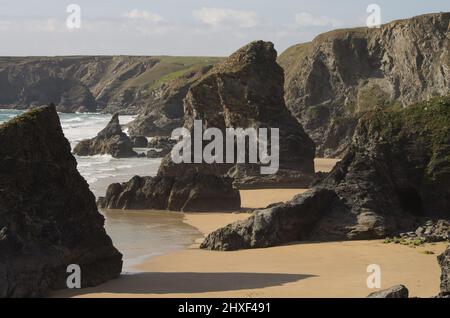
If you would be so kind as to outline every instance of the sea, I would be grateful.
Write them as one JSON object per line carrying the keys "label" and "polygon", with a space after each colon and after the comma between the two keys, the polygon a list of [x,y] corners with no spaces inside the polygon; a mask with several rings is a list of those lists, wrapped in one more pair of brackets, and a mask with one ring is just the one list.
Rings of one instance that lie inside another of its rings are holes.
{"label": "sea", "polygon": [[[111,210],[99,210],[105,217],[105,229],[112,239],[114,244],[124,256],[124,272],[132,273],[137,272],[134,266],[145,260],[158,255],[185,248],[202,235],[194,228],[184,223],[182,213],[162,211],[133,211]],[[78,164],[78,170],[88,183],[91,190],[96,197],[105,195],[108,184],[127,181],[135,175],[144,176],[155,176],[162,159],[134,158],[116,159],[109,155],[98,155],[85,157],[75,156]],[[105,127],[111,118],[110,114],[88,113],[58,113],[65,137],[69,140],[72,148],[81,140],[95,137],[99,131]],[[0,109],[0,124],[9,120],[22,113],[22,110]],[[133,120],[134,116],[120,116],[120,122],[123,126]],[[145,152],[149,149],[135,148],[136,152]]]}

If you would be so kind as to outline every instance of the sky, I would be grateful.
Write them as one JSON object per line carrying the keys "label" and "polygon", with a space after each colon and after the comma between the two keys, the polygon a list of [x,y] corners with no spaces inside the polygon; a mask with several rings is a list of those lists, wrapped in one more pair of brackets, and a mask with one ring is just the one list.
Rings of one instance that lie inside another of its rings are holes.
{"label": "sky", "polygon": [[365,26],[368,17],[367,8],[370,4],[377,4],[380,9],[381,22],[385,23],[394,20],[432,12],[450,12],[450,0],[339,0],[142,0],[0,0],[0,56],[13,56],[96,55],[164,55],[227,56],[245,44],[254,40],[272,41],[279,53],[292,45],[312,40],[316,35],[333,29],[360,26]]}

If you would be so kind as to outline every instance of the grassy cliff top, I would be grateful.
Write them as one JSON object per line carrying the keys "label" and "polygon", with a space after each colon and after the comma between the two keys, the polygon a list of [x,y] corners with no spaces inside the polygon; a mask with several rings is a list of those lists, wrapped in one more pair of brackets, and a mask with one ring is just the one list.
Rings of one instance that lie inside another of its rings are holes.
{"label": "grassy cliff top", "polygon": [[371,135],[377,134],[379,142],[389,144],[396,149],[403,149],[413,143],[417,147],[421,147],[423,152],[430,158],[426,168],[428,176],[433,179],[450,180],[450,96],[443,97],[437,97],[402,109],[396,108],[381,110],[370,111],[362,117],[359,124],[359,128],[368,129]]}
{"label": "grassy cliff top", "polygon": [[308,52],[312,47],[321,45],[323,43],[336,40],[343,39],[350,37],[356,38],[365,37],[375,32],[379,32],[383,29],[405,24],[416,24],[420,25],[424,20],[438,18],[445,22],[444,23],[450,19],[450,12],[442,12],[438,13],[433,13],[421,15],[406,19],[396,20],[383,24],[382,24],[380,28],[372,28],[362,27],[339,29],[329,31],[318,35],[311,41],[294,45],[286,49],[278,58],[278,62],[284,69],[288,69],[294,62],[298,62],[306,57]]}

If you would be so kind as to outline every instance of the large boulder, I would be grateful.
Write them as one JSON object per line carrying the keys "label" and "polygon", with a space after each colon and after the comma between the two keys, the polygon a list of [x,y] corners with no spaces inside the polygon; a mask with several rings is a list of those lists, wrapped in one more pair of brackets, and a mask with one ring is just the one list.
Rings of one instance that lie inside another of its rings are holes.
{"label": "large boulder", "polygon": [[[375,111],[368,113],[360,120],[349,151],[341,162],[337,164],[329,175],[307,194],[296,198],[286,204],[277,205],[266,210],[257,211],[248,220],[232,224],[209,235],[202,245],[203,248],[216,249],[232,249],[271,246],[298,240],[346,240],[377,239],[415,230],[426,219],[450,219],[450,115],[450,97],[438,98],[400,110]],[[323,193],[333,192],[324,199]]]}
{"label": "large boulder", "polygon": [[[203,164],[174,164],[169,155],[165,158],[159,171],[161,175],[178,175],[199,172],[218,175],[228,175],[233,177],[235,187],[281,187],[285,185],[291,187],[307,187],[314,178],[314,165],[315,145],[304,131],[302,127],[285,106],[283,89],[284,79],[283,69],[276,63],[277,53],[271,42],[256,41],[245,46],[234,53],[224,61],[216,65],[204,76],[190,87],[185,100],[185,118],[184,127],[193,132],[194,120],[201,120],[204,130],[208,128],[219,128],[225,137],[226,128],[279,128],[279,151],[280,163],[278,173],[269,175],[261,175],[259,163],[238,165],[231,163]],[[224,140],[224,154],[226,153]]]}
{"label": "large boulder", "polygon": [[383,290],[371,293],[371,294],[366,297],[368,298],[409,298],[409,292],[407,288],[403,285],[397,285],[390,288]]}
{"label": "large boulder", "polygon": [[450,12],[417,16],[410,19],[400,20],[385,24],[378,28],[361,28],[337,30],[318,35],[312,42],[295,45],[280,55],[278,61],[286,72],[285,94],[287,106],[302,124],[306,131],[316,143],[318,156],[337,157],[343,156],[351,142],[358,120],[364,112],[380,107],[387,107],[391,105],[406,106],[440,95],[450,94],[450,47],[449,32]]}
{"label": "large boulder", "polygon": [[176,141],[167,136],[155,136],[157,137],[153,137],[148,143],[148,147],[151,148],[163,149],[167,149],[171,150],[172,148],[176,143]]}
{"label": "large boulder", "polygon": [[165,149],[159,150],[153,149],[149,149],[151,150],[147,151],[146,157],[152,159],[159,158],[163,158],[169,154],[171,150],[166,148]]}
{"label": "large boulder", "polygon": [[258,211],[252,215],[249,219],[236,222],[218,230],[207,237],[201,245],[201,248],[206,248],[214,250],[222,250],[226,251],[235,250],[246,248],[264,248],[288,242],[297,241],[307,238],[310,231],[326,211],[336,196],[335,192],[324,189],[316,190],[303,195],[298,196],[288,203],[283,203],[267,209]]}
{"label": "large boulder", "polygon": [[225,211],[236,211],[240,209],[240,196],[238,191],[232,188],[231,179],[210,175],[196,174],[192,175],[176,177],[143,177],[135,176],[129,181],[121,184],[117,183],[109,186],[106,193],[106,197],[100,197],[98,203],[101,208],[117,209],[132,209],[136,210],[143,209],[166,210],[190,212]]}
{"label": "large boulder", "polygon": [[146,137],[142,136],[132,136],[131,138],[132,146],[136,148],[146,148],[148,145],[148,141]]}
{"label": "large boulder", "polygon": [[440,291],[441,289],[440,297],[449,297],[450,299],[450,247],[448,247],[446,251],[438,257],[438,261],[441,268],[441,282]]}
{"label": "large boulder", "polygon": [[70,144],[65,138],[54,106],[34,109],[0,126],[0,297],[31,297],[44,296],[51,290],[66,288],[67,266],[74,263],[80,266],[82,287],[94,286],[119,276],[122,266],[122,256],[114,247],[110,238],[104,230],[104,218],[97,210],[94,195],[90,192],[88,184],[77,171],[77,163],[70,151]]}
{"label": "large boulder", "polygon": [[115,158],[137,157],[137,153],[133,149],[133,143],[129,137],[123,132],[119,120],[119,114],[116,113],[104,129],[98,133],[96,137],[92,139],[83,140],[76,145],[73,150],[73,153],[80,156],[89,156],[103,154],[109,154]]}

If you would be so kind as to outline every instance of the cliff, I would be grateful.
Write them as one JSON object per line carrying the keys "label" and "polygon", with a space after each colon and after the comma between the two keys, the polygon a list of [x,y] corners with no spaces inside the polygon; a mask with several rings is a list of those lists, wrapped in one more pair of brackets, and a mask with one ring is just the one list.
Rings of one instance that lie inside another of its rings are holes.
{"label": "cliff", "polygon": [[214,63],[221,59],[204,57],[175,57],[157,56],[153,57],[133,56],[68,56],[66,57],[0,57],[0,107],[24,109],[33,106],[39,106],[54,102],[58,111],[66,112],[85,111],[93,112],[100,111],[111,113],[120,112],[124,114],[136,114],[142,109],[158,101],[162,85],[169,81],[179,77],[193,68]]}
{"label": "cliff", "polygon": [[327,177],[306,194],[297,196],[291,201],[262,210],[256,211],[249,219],[229,225],[209,235],[202,245],[203,248],[227,250],[265,247],[303,240],[321,241],[378,239],[413,231],[426,220],[450,219],[450,96],[421,103],[402,110],[380,110],[367,113],[360,119],[348,152]]}
{"label": "cliff", "polygon": [[318,36],[311,42],[293,46],[280,55],[278,61],[286,72],[285,95],[287,106],[302,124],[305,130],[316,143],[318,156],[336,157],[342,156],[350,144],[352,136],[358,120],[364,112],[375,109],[395,106],[404,107],[437,96],[444,96],[450,94],[450,48],[449,31],[450,13],[438,13],[419,16],[382,25],[379,29],[358,28],[332,31]]}

